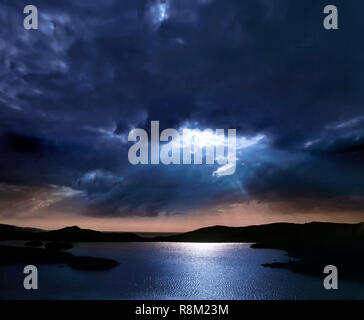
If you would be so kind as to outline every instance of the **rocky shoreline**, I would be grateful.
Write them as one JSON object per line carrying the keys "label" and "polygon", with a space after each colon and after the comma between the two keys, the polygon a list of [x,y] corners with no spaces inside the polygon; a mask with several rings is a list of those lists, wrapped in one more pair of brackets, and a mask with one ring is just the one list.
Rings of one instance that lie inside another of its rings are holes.
{"label": "rocky shoreline", "polygon": [[262,264],[263,267],[288,269],[293,272],[318,277],[322,277],[325,266],[329,265],[333,265],[337,267],[341,278],[348,280],[364,282],[364,246],[360,244],[345,243],[333,245],[329,245],[326,243],[306,243],[302,242],[292,243],[274,243],[263,242],[252,244],[251,247],[257,249],[275,249],[287,252],[287,256],[295,259],[287,262],[275,262]]}

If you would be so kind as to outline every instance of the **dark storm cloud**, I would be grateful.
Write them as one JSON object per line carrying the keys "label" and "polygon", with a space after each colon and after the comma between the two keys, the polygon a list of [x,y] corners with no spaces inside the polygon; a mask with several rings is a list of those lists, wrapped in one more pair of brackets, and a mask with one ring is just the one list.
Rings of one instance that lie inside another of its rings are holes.
{"label": "dark storm cloud", "polygon": [[[329,199],[348,199],[342,207],[357,208],[362,202],[364,180],[363,143],[364,91],[362,87],[363,45],[359,40],[364,30],[362,22],[363,5],[336,0],[340,13],[340,30],[327,32],[322,28],[323,4],[317,1],[290,1],[286,0],[256,1],[180,0],[66,1],[33,1],[40,11],[39,31],[26,31],[22,25],[24,1],[8,1],[0,3],[1,21],[7,26],[0,28],[0,146],[2,153],[0,160],[1,197],[8,197],[14,187],[47,190],[54,196],[53,186],[66,190],[47,204],[49,208],[68,208],[71,198],[84,215],[154,215],[185,212],[193,208],[208,208],[220,203],[241,202],[256,198],[260,201],[284,201],[290,207],[325,204],[336,208],[337,202]],[[240,150],[236,175],[217,178],[211,174],[217,167],[132,167],[127,160],[127,133],[134,127],[148,128],[151,120],[160,120],[161,128],[179,128],[187,123],[202,128],[237,128],[239,137],[252,138],[260,134],[265,137],[259,145]]]}

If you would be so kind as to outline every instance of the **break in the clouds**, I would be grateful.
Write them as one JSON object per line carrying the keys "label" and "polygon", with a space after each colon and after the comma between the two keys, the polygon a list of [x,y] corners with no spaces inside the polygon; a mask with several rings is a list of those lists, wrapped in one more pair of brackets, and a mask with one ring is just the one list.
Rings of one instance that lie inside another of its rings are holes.
{"label": "break in the clouds", "polygon": [[[299,212],[319,209],[330,217],[330,211],[352,212],[363,217],[364,199],[364,132],[363,43],[359,40],[364,32],[363,5],[334,0],[340,10],[340,30],[327,31],[322,27],[323,5],[317,1],[263,0],[259,1],[217,0],[97,0],[31,1],[39,9],[39,30],[25,30],[22,23],[25,1],[3,1],[0,5],[0,151],[0,213],[1,217],[50,216],[52,212],[101,217],[165,216],[186,214],[255,201],[292,215]],[[224,167],[219,165],[179,166],[148,165],[132,166],[128,161],[128,133],[135,128],[149,129],[152,120],[159,120],[161,128],[220,129],[237,129],[237,161],[235,175],[223,176]]]}

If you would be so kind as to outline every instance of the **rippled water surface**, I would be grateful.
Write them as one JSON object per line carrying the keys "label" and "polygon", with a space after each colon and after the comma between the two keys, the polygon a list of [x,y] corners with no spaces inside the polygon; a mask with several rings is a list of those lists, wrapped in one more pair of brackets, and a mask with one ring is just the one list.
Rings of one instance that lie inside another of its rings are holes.
{"label": "rippled water surface", "polygon": [[0,299],[19,299],[360,299],[364,299],[364,285],[339,280],[339,290],[325,290],[322,283],[323,279],[293,273],[289,270],[264,268],[260,264],[278,261],[289,261],[284,252],[276,250],[251,249],[250,244],[238,243],[89,243],[75,243],[71,252],[77,255],[85,255],[112,258],[119,262],[120,266],[107,271],[95,272],[73,270],[66,266],[56,265],[38,265],[39,275],[39,290],[24,290],[23,283],[22,265],[0,265]]}

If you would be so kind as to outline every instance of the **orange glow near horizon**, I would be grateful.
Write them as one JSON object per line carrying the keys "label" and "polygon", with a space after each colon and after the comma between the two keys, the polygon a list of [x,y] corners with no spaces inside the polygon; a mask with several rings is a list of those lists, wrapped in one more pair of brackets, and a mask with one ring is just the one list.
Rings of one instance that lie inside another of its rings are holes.
{"label": "orange glow near horizon", "polygon": [[50,230],[76,225],[82,228],[104,231],[127,232],[185,232],[214,225],[241,226],[266,224],[278,222],[304,223],[314,221],[332,222],[353,223],[358,223],[364,221],[364,213],[352,212],[330,212],[329,214],[324,212],[295,212],[294,214],[282,213],[278,213],[267,205],[254,203],[249,205],[241,204],[230,205],[222,208],[218,207],[203,211],[198,211],[182,214],[170,216],[146,217],[129,217],[117,218],[105,217],[99,218],[67,214],[55,213],[50,213],[46,216],[32,216],[24,215],[20,217],[6,218],[2,219],[1,223],[25,227],[32,227]]}

